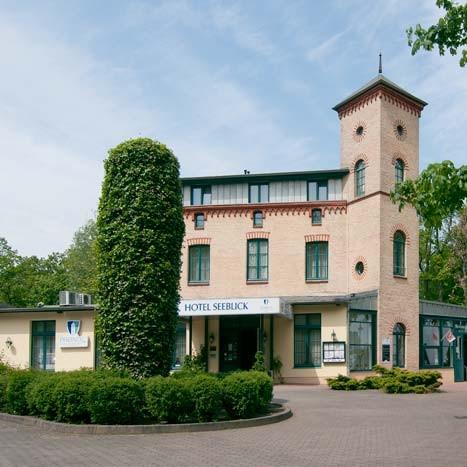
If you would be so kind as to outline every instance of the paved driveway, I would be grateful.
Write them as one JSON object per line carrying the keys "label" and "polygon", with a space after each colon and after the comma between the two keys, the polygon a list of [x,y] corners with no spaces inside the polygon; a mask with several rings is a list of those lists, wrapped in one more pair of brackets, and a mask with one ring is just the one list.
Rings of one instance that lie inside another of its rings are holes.
{"label": "paved driveway", "polygon": [[277,424],[262,427],[203,433],[99,436],[48,433],[35,428],[19,427],[13,423],[0,422],[0,466],[144,466],[150,465],[171,466],[327,466],[467,466],[467,383],[449,387],[445,393],[425,395],[388,395],[375,391],[335,392],[323,387],[281,386],[275,389],[276,398],[285,400],[293,409],[294,415],[291,419]]}

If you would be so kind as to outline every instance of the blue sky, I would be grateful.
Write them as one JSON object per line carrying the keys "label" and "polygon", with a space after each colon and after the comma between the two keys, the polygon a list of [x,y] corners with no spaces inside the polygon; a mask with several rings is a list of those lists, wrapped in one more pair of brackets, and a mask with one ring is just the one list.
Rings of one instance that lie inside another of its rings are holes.
{"label": "blue sky", "polygon": [[339,121],[331,107],[377,74],[378,52],[382,50],[384,75],[429,103],[421,119],[421,168],[434,161],[450,159],[457,164],[466,163],[467,129],[467,70],[458,67],[458,57],[439,57],[436,52],[411,56],[404,30],[415,23],[430,24],[440,15],[434,0],[363,0],[305,1],[283,0],[228,1],[205,0],[181,1],[1,1],[0,6],[0,159],[2,170],[0,189],[0,233],[22,254],[45,255],[53,251],[62,251],[70,244],[74,230],[95,214],[103,175],[102,163],[108,149],[129,137],[148,136],[166,143],[180,159],[183,176],[233,173],[323,169],[339,167]]}

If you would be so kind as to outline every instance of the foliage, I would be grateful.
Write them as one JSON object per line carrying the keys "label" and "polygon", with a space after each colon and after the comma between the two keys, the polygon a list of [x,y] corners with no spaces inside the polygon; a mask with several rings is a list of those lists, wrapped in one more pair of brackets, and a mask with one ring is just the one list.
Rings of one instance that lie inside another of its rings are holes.
{"label": "foliage", "polygon": [[7,373],[1,373],[0,371],[0,412],[6,410],[6,392],[8,380],[8,376]]}
{"label": "foliage", "polygon": [[29,405],[27,401],[27,388],[29,384],[39,377],[40,373],[35,371],[27,370],[16,370],[8,373],[8,381],[5,394],[7,412],[18,415],[27,415],[29,412]]}
{"label": "foliage", "polygon": [[181,185],[179,178],[179,163],[172,153],[164,144],[145,138],[140,138],[124,142],[111,150],[105,164],[105,174],[99,206],[97,224],[98,232],[97,239],[99,303],[100,307],[97,328],[101,346],[103,362],[112,368],[129,370],[135,376],[167,375],[170,371],[175,338],[181,262],[180,256],[184,232]]}
{"label": "foliage", "polygon": [[467,299],[467,265],[466,250],[467,226],[465,201],[467,197],[467,166],[455,167],[449,160],[439,164],[431,164],[420,175],[416,180],[407,180],[397,186],[395,190],[391,195],[391,199],[402,209],[408,203],[416,208],[421,223],[420,234],[420,258],[419,262],[420,272],[420,298],[457,303],[465,303]]}
{"label": "foliage", "polygon": [[96,280],[97,276],[96,253],[96,245],[97,229],[95,221],[91,219],[84,225],[75,232],[71,246],[67,249],[64,256],[63,263],[67,277],[67,289],[78,292],[96,295]]}
{"label": "foliage", "polygon": [[430,26],[426,29],[417,24],[415,28],[411,27],[407,29],[408,45],[412,47],[412,56],[421,49],[431,51],[437,44],[440,55],[444,55],[446,49],[452,55],[456,55],[459,50],[461,53],[460,66],[464,67],[467,62],[467,48],[462,48],[467,46],[467,3],[459,4],[450,0],[437,0],[436,4],[439,8],[443,8],[446,13],[439,19],[437,24]]}
{"label": "foliage", "polygon": [[97,379],[92,385],[90,393],[89,406],[90,418],[92,423],[101,424],[135,424],[141,421],[142,417],[142,409],[144,406],[144,391],[142,383],[129,378],[107,377],[108,378]]}
{"label": "foliage", "polygon": [[218,378],[213,375],[205,374],[199,374],[190,380],[190,396],[194,403],[194,413],[198,422],[209,422],[216,419],[218,417],[222,407],[222,386]]}
{"label": "foliage", "polygon": [[25,390],[26,400],[30,414],[39,416],[49,420],[55,420],[57,417],[57,407],[55,395],[55,390],[57,385],[60,381],[60,374],[48,373],[38,373],[36,378],[28,383]]}
{"label": "foliage", "polygon": [[255,361],[252,367],[252,370],[264,372],[267,371],[265,365],[265,360],[264,353],[261,351],[257,351],[255,355]]}
{"label": "foliage", "polygon": [[165,421],[169,423],[182,423],[188,421],[190,416],[194,410],[194,402],[191,397],[189,379],[185,378],[177,378],[157,376],[148,380],[146,384],[146,406],[149,413],[156,421],[160,422]]}
{"label": "foliage", "polygon": [[390,393],[427,393],[436,391],[441,385],[441,374],[436,371],[430,371],[426,370],[420,371],[410,371],[397,368],[389,369],[376,365],[373,369],[379,376],[369,376],[361,380],[354,379],[343,375],[339,375],[335,378],[329,378],[327,381],[330,388],[336,390],[356,390],[381,389],[385,392]]}
{"label": "foliage", "polygon": [[201,345],[198,353],[193,356],[189,355],[185,356],[181,371],[182,372],[190,372],[194,373],[201,372],[205,372],[208,360],[208,352],[206,346]]}
{"label": "foliage", "polygon": [[272,399],[272,387],[273,389],[272,379],[266,374],[262,372],[238,372],[227,375],[222,381],[223,387],[223,399],[224,407],[231,418],[248,418],[265,409]]}

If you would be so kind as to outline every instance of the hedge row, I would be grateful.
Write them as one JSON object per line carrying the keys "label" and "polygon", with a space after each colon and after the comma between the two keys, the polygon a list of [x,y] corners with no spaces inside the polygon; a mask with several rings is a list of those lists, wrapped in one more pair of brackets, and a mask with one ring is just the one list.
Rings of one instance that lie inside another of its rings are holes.
{"label": "hedge row", "polygon": [[128,376],[106,371],[79,371],[59,373],[49,373],[27,370],[14,370],[0,373],[0,410],[13,414],[38,416],[50,420],[68,423],[117,424],[134,424],[160,422],[176,423],[197,422],[205,422],[222,419],[249,418],[266,412],[272,398],[273,383],[271,379],[266,373],[254,371],[233,373],[221,378],[209,374],[193,372],[166,377],[158,377],[136,380]]}
{"label": "hedge row", "polygon": [[369,376],[361,380],[356,379],[341,375],[335,378],[329,378],[327,381],[330,388],[336,390],[354,390],[381,389],[387,393],[415,393],[422,394],[436,391],[442,384],[441,380],[442,376],[440,372],[428,370],[418,371],[409,371],[398,368],[388,369],[380,366],[376,366],[372,369],[379,374],[376,376]]}

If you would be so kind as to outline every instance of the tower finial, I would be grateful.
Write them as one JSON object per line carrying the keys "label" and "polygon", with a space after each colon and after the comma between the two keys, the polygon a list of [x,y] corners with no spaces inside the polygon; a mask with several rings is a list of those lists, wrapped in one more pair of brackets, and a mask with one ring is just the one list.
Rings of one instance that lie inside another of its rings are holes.
{"label": "tower finial", "polygon": [[383,54],[379,53],[379,74],[382,74],[382,55]]}

